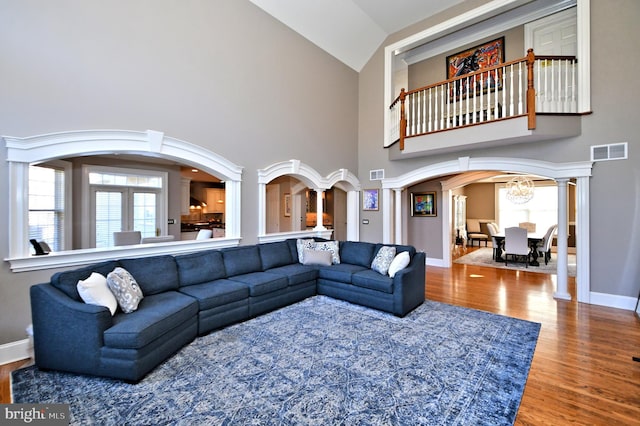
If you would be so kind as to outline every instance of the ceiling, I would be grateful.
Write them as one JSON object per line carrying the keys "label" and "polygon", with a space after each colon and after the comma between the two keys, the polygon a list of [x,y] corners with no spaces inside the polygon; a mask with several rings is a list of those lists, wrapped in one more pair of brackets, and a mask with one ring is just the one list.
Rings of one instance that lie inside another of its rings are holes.
{"label": "ceiling", "polygon": [[464,1],[463,0],[294,0],[249,0],[254,4],[350,67],[359,72],[382,43],[388,35]]}

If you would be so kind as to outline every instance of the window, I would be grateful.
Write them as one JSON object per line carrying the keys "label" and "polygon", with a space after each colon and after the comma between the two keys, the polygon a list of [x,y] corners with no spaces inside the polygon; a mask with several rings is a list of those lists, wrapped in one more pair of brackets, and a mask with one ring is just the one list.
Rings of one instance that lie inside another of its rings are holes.
{"label": "window", "polygon": [[65,172],[62,167],[44,166],[38,166],[30,165],[29,170],[28,225],[28,238],[46,242],[52,250],[57,251],[64,250],[65,244]]}
{"label": "window", "polygon": [[536,224],[536,233],[544,233],[550,226],[558,223],[558,191],[556,185],[546,185],[536,182],[533,199],[523,204],[515,204],[506,198],[506,188],[502,186],[498,188],[498,218],[499,224],[502,229],[509,227],[516,226],[522,222],[532,222]]}
{"label": "window", "polygon": [[162,201],[166,196],[166,173],[151,171],[93,166],[86,166],[90,196],[89,223],[91,223],[90,238],[92,247],[101,248],[114,246],[113,233],[119,231],[140,231],[143,238],[166,234],[165,223],[166,211],[166,204]]}

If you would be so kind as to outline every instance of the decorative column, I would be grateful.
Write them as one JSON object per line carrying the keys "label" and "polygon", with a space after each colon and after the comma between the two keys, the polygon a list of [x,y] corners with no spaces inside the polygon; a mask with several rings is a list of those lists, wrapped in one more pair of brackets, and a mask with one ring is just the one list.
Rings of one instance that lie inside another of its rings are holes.
{"label": "decorative column", "polygon": [[571,296],[568,292],[568,205],[567,188],[568,178],[556,179],[558,190],[558,218],[557,241],[557,290],[554,294],[555,299],[571,300]]}
{"label": "decorative column", "polygon": [[315,231],[326,231],[327,229],[323,224],[323,197],[325,190],[318,188],[313,188],[316,192],[316,226],[312,229]]}
{"label": "decorative column", "polygon": [[382,242],[385,244],[393,244],[393,239],[392,230],[394,221],[391,200],[392,200],[391,193],[391,189],[383,188],[382,191],[382,198],[381,202],[382,208],[382,219],[383,231]]}
{"label": "decorative column", "polygon": [[347,240],[352,241],[359,241],[359,191],[351,190],[347,192]]}
{"label": "decorative column", "polygon": [[394,244],[403,244],[402,233],[403,218],[402,215],[402,189],[394,189],[395,199],[394,205],[395,207],[395,213],[394,217],[395,223],[395,235]]}
{"label": "decorative column", "polygon": [[262,236],[266,234],[266,184],[262,183],[258,183],[258,206],[260,206],[257,211],[258,215],[258,235]]}

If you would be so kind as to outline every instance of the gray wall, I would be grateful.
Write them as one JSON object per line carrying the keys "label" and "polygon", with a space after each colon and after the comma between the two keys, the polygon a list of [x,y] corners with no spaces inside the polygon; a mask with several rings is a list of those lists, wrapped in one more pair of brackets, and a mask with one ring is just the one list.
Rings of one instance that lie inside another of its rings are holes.
{"label": "gray wall", "polygon": [[[359,179],[366,185],[369,170],[383,168],[387,177],[398,176],[420,167],[454,159],[460,156],[515,157],[560,162],[589,161],[591,145],[629,141],[629,160],[601,162],[594,164],[590,187],[590,214],[591,291],[637,298],[640,285],[640,240],[637,236],[640,232],[640,165],[637,157],[638,141],[636,120],[640,115],[640,84],[635,74],[640,65],[640,56],[634,46],[640,35],[637,19],[640,14],[640,2],[633,0],[591,1],[591,81],[592,113],[582,117],[582,134],[578,137],[557,141],[482,150],[470,150],[454,154],[438,155],[401,161],[389,161],[387,152],[380,148],[383,143],[383,110],[380,106],[383,101],[384,62],[383,47],[379,49],[360,73]],[[389,37],[382,45],[388,45],[478,5],[481,2],[466,2],[435,17],[414,25]],[[361,228],[362,239],[375,240],[382,236],[381,212],[371,225]],[[434,248],[436,252],[442,249],[438,243]]]}
{"label": "gray wall", "polygon": [[[243,167],[242,206],[254,206],[258,197],[257,170],[278,162],[297,158],[324,175],[343,167],[357,174],[358,74],[246,0],[135,0],[91,1],[79,0],[0,0],[0,45],[2,94],[0,98],[0,134],[21,137],[60,131],[91,129],[159,130],[169,136],[200,145]],[[30,322],[29,285],[47,280],[54,270],[11,274],[7,261],[0,264],[0,344],[26,338],[25,328]],[[243,208],[241,226],[244,245],[257,242],[257,212],[251,208]],[[6,151],[4,144],[0,149],[0,199],[8,198]],[[0,225],[0,259],[8,258],[7,228]],[[6,224],[9,215],[6,202],[0,208],[1,223]]]}

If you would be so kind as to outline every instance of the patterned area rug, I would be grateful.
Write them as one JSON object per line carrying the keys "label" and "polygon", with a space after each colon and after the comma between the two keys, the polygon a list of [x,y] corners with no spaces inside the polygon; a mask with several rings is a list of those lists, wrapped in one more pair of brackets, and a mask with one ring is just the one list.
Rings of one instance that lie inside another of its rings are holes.
{"label": "patterned area rug", "polygon": [[[514,263],[510,262],[506,267],[504,261],[500,262],[494,261],[492,257],[493,249],[483,247],[461,257],[452,262],[456,263],[480,266],[485,266],[502,269],[523,270],[531,272],[550,274],[557,274],[557,254],[552,252],[550,262],[545,266],[544,258],[540,257],[537,259],[541,266],[533,266],[529,265],[526,269],[524,262]],[[576,277],[576,258],[575,254],[568,254],[568,275]]]}
{"label": "patterned area rug", "polygon": [[515,420],[538,337],[539,324],[484,312],[428,301],[404,318],[397,317],[322,296],[317,296],[285,308],[198,338],[135,385],[113,380],[56,372],[42,372],[32,366],[12,373],[13,402],[70,403],[72,424],[85,424],[276,425],[330,425],[341,424],[396,425],[442,424],[453,425],[511,425]]}

